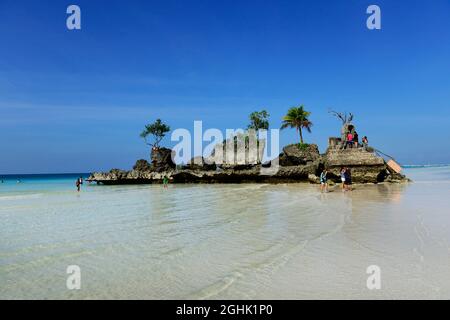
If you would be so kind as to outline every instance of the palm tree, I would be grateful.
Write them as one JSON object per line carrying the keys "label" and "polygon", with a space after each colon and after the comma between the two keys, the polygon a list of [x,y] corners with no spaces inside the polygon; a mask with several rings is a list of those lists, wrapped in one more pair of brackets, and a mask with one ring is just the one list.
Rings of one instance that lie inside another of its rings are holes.
{"label": "palm tree", "polygon": [[300,137],[300,141],[303,145],[303,142],[302,128],[305,128],[309,132],[311,132],[312,122],[308,118],[311,113],[305,110],[303,105],[298,106],[290,108],[287,113],[283,118],[281,129],[289,128],[295,128],[299,133]]}

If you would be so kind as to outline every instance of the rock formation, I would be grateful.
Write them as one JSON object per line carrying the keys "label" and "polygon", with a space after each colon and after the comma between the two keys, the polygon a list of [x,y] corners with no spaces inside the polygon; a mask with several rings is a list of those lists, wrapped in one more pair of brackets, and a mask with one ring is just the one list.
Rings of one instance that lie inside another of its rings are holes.
{"label": "rock formation", "polygon": [[133,166],[133,170],[144,172],[145,171],[150,171],[152,170],[152,166],[151,165],[148,161],[144,159],[139,159],[141,160],[137,160],[135,165]]}
{"label": "rock formation", "polygon": [[172,159],[173,159],[174,155],[174,152],[170,149],[162,147],[163,148],[153,148],[151,154],[151,170],[157,172],[162,172],[171,170],[175,168],[176,166]]}
{"label": "rock formation", "polygon": [[340,178],[340,172],[343,167],[348,167],[351,171],[352,181],[358,183],[375,183],[384,181],[387,175],[387,167],[384,159],[362,148],[352,148],[343,150],[335,149],[329,149],[323,158],[323,165],[329,170],[329,178],[338,181]]}
{"label": "rock formation", "polygon": [[290,166],[305,165],[308,163],[313,162],[319,159],[320,155],[318,147],[316,144],[307,145],[306,147],[302,148],[296,144],[292,144],[284,147],[282,152],[279,157],[279,164],[282,166]]}
{"label": "rock formation", "polygon": [[[151,152],[152,164],[144,160],[138,160],[131,171],[126,171],[114,169],[107,173],[92,173],[88,180],[104,184],[127,184],[160,183],[165,176],[175,183],[232,183],[255,182],[275,183],[302,182],[318,183],[321,170],[326,167],[329,171],[329,179],[336,182],[340,182],[340,169],[345,166],[351,169],[353,182],[358,183],[400,182],[409,181],[405,176],[396,173],[387,166],[383,158],[362,148],[354,148],[342,150],[337,147],[329,147],[325,154],[320,154],[317,145],[310,145],[303,148],[296,144],[285,146],[279,157],[270,162],[261,164],[262,154],[259,149],[255,163],[248,163],[248,147],[243,155],[236,154],[232,156],[231,163],[211,164],[211,157],[217,156],[217,150],[223,150],[224,146],[220,144],[212,155],[206,159],[199,157],[194,158],[186,165],[177,168],[172,160],[173,156],[172,150],[165,148],[160,148]],[[247,163],[240,163],[241,158],[247,159]]]}

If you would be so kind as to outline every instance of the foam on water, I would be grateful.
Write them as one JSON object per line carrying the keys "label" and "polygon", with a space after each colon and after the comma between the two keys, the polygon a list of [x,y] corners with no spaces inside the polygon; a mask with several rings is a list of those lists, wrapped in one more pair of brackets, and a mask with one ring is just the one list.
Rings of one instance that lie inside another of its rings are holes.
{"label": "foam on water", "polygon": [[26,194],[22,195],[13,195],[1,196],[0,194],[0,201],[19,200],[34,199],[38,198],[42,196],[42,194]]}

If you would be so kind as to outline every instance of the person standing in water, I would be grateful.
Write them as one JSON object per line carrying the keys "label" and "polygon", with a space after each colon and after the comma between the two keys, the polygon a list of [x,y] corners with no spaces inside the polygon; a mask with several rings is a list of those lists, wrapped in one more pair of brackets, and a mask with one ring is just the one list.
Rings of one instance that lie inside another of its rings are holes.
{"label": "person standing in water", "polygon": [[321,192],[328,192],[327,172],[327,169],[324,169],[321,174],[320,177],[320,184],[321,184],[320,188]]}
{"label": "person standing in water", "polygon": [[168,186],[169,180],[167,176],[165,175],[163,178],[163,186],[164,188],[168,188]]}
{"label": "person standing in water", "polygon": [[76,182],[77,192],[80,192],[81,186],[81,184],[80,179],[77,179]]}
{"label": "person standing in water", "polygon": [[345,188],[345,184],[346,178],[345,169],[346,168],[342,167],[340,172],[342,185],[342,189],[344,192]]}
{"label": "person standing in water", "polygon": [[344,175],[345,175],[345,181],[344,183],[346,192],[347,191],[352,191],[352,185],[351,172],[349,168],[346,168]]}

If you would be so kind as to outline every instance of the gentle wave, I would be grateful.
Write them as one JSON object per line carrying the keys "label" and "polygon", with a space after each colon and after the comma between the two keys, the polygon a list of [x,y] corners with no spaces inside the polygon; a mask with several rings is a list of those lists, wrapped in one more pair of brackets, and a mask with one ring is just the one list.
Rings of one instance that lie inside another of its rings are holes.
{"label": "gentle wave", "polygon": [[43,194],[37,193],[39,194],[30,194],[16,195],[0,196],[0,201],[6,201],[19,200],[36,199],[41,198]]}
{"label": "gentle wave", "polygon": [[450,165],[450,164],[434,164],[420,165],[416,165],[410,164],[412,165],[402,165],[402,168],[432,168],[449,167]]}

